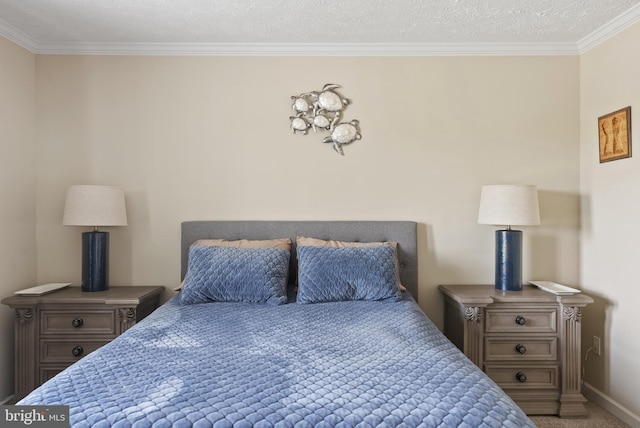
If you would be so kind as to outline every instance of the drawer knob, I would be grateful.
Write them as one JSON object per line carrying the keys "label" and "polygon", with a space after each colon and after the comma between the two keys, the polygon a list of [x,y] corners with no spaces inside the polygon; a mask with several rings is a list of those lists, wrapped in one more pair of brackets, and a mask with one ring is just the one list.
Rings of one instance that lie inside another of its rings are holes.
{"label": "drawer knob", "polygon": [[521,354],[525,354],[527,350],[526,351],[526,347],[522,344],[517,344],[515,348],[517,352],[519,352]]}
{"label": "drawer knob", "polygon": [[73,356],[77,357],[82,355],[84,351],[84,350],[82,346],[75,346],[72,350],[72,352]]}
{"label": "drawer knob", "polygon": [[78,328],[82,326],[83,324],[83,319],[81,318],[76,318],[72,320],[72,325],[74,328]]}
{"label": "drawer knob", "polygon": [[526,319],[522,316],[518,315],[515,319],[516,324],[521,325],[525,325],[526,323]]}
{"label": "drawer knob", "polygon": [[527,381],[527,378],[525,373],[523,372],[518,372],[516,375],[516,379],[521,382],[523,383]]}

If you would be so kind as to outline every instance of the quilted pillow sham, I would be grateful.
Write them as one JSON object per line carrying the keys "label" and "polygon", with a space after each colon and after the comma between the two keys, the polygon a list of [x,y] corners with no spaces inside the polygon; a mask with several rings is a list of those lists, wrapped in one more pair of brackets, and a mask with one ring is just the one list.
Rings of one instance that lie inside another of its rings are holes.
{"label": "quilted pillow sham", "polygon": [[398,274],[396,250],[392,246],[383,245],[379,246],[337,247],[298,246],[297,250],[298,262],[298,286],[297,303],[311,303],[330,302],[350,300],[399,300],[401,296],[398,281]]}
{"label": "quilted pillow sham", "polygon": [[[278,239],[262,240],[250,240],[244,239],[236,240],[214,239],[203,239],[195,241],[191,246],[220,246],[240,248],[280,248],[290,252],[291,250],[292,242],[290,238],[276,238]],[[184,280],[178,287],[174,288],[174,291],[180,291],[184,285]],[[185,281],[188,274],[188,270],[185,276]],[[287,280],[288,278],[288,270],[287,272]]]}
{"label": "quilted pillow sham", "polygon": [[[395,248],[397,256],[397,243],[392,241],[376,242],[358,242],[348,241],[326,240],[315,238],[296,236],[296,242],[297,246],[343,247],[362,247],[386,245]],[[398,271],[398,284],[401,291],[408,291],[402,284],[400,280],[399,269]]]}
{"label": "quilted pillow sham", "polygon": [[281,248],[241,248],[225,246],[192,245],[189,251],[188,273],[180,294],[182,304],[189,304],[213,302],[237,302],[264,303],[276,305],[287,303],[286,282],[290,252]]}

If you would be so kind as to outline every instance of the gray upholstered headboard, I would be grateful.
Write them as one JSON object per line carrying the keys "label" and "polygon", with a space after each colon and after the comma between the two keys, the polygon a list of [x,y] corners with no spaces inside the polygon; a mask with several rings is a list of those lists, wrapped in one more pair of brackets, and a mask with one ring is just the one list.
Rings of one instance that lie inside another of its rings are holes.
{"label": "gray upholstered headboard", "polygon": [[246,239],[256,240],[282,238],[291,238],[294,245],[292,249],[290,266],[291,278],[295,278],[297,261],[295,254],[295,244],[296,236],[312,237],[327,240],[334,240],[368,242],[389,241],[397,242],[401,282],[417,301],[418,292],[417,226],[415,222],[403,221],[190,221],[182,223],[181,262],[181,280],[185,275],[187,270],[189,246],[198,239],[225,239],[229,240]]}

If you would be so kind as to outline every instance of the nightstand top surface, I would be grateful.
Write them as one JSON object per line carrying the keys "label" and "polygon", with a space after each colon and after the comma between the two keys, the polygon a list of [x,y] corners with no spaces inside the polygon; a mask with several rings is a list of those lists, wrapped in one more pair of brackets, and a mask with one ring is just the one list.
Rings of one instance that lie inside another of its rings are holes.
{"label": "nightstand top surface", "polygon": [[440,285],[439,290],[448,297],[462,304],[467,305],[484,306],[496,302],[524,303],[537,302],[547,302],[552,303],[559,302],[564,304],[581,306],[593,303],[593,299],[585,294],[580,293],[569,295],[557,295],[524,283],[522,291],[502,291],[496,290],[494,285],[467,284],[463,285],[455,284],[457,285]]}
{"label": "nightstand top surface", "polygon": [[12,307],[31,306],[46,303],[96,304],[125,305],[137,305],[142,301],[160,294],[164,291],[165,286],[111,286],[108,290],[95,292],[83,292],[79,286],[73,286],[47,294],[39,296],[19,296],[15,295],[4,299],[0,302]]}

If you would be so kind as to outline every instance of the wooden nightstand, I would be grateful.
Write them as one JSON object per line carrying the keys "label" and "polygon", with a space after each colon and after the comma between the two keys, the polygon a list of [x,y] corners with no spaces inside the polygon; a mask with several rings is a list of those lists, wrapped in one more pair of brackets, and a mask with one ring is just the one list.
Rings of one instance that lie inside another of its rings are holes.
{"label": "wooden nightstand", "polygon": [[165,290],[163,286],[112,286],[108,290],[99,292],[82,292],[80,287],[71,287],[41,296],[14,296],[3,299],[1,303],[15,308],[15,397],[21,399],[38,386],[84,356],[112,340],[152,312],[158,306],[160,294]]}
{"label": "wooden nightstand", "polygon": [[562,417],[583,417],[588,414],[584,404],[586,400],[581,393],[581,309],[587,305],[593,303],[593,299],[581,293],[572,295],[555,295],[525,284],[522,292],[498,292],[493,285],[440,285],[439,289],[445,296],[445,335],[470,359],[492,378],[527,414],[556,414]]}

